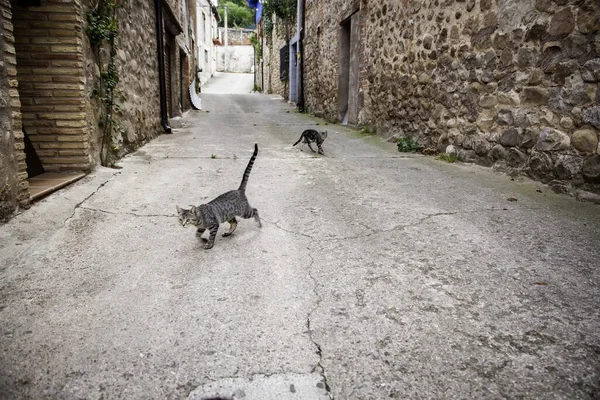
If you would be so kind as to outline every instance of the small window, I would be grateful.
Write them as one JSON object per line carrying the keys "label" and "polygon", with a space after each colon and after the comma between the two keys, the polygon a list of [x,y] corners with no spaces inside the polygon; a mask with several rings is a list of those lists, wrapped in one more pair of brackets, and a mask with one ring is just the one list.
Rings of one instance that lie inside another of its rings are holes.
{"label": "small window", "polygon": [[281,48],[280,51],[280,80],[287,80],[288,78],[289,60],[289,46],[286,42],[286,45]]}

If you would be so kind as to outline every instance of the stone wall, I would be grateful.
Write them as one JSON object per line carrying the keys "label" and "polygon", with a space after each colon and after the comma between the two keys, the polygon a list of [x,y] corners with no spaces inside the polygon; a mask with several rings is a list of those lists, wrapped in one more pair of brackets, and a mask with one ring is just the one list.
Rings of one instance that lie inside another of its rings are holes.
{"label": "stone wall", "polygon": [[10,216],[19,204],[26,208],[29,203],[29,198],[26,167],[23,140],[23,134],[21,128],[20,101],[19,101],[15,52],[13,30],[11,19],[12,14],[9,0],[0,0],[0,221],[4,220]]}
{"label": "stone wall", "polygon": [[[256,32],[255,30],[242,28],[227,28],[228,38],[228,45],[251,45],[250,39],[251,35]],[[221,45],[225,44],[225,27],[219,27],[218,30]]]}
{"label": "stone wall", "polygon": [[289,79],[280,80],[280,49],[288,43],[294,31],[295,21],[291,21],[287,29],[283,23],[279,23],[274,15],[273,19],[275,27],[273,30],[270,38],[265,37],[263,52],[264,68],[264,93],[278,94],[287,100],[289,97]]}
{"label": "stone wall", "polygon": [[340,24],[351,17],[355,12],[360,12],[364,28],[364,21],[365,5],[361,5],[359,0],[313,0],[307,2],[305,12],[304,66],[305,74],[305,106],[308,112],[332,121],[338,121],[338,88],[340,72],[340,37],[341,33]]}
{"label": "stone wall", "polygon": [[25,7],[14,5],[12,18],[15,29],[17,64],[20,98],[22,106],[22,114],[23,128],[31,140],[46,171],[85,170],[90,169],[89,134],[86,120],[83,63],[83,16],[81,5],[73,0],[46,0],[42,6]]}
{"label": "stone wall", "polygon": [[[584,189],[598,191],[600,180],[600,149],[597,144],[600,128],[600,3],[596,0],[399,0],[386,0],[360,5],[363,18],[360,96],[362,100],[358,124],[374,127],[380,135],[416,136],[422,144],[444,151],[456,149],[462,161],[473,161],[517,173],[522,172],[545,182],[560,180],[555,187],[567,191],[564,181]],[[305,95],[309,111],[336,120],[337,67],[339,41],[336,37],[341,19],[342,1],[313,1],[307,4],[307,27],[305,49],[306,82]]]}
{"label": "stone wall", "polygon": [[[118,12],[119,35],[117,39],[118,48],[115,63],[119,76],[118,88],[121,94],[115,99],[123,113],[114,117],[119,125],[115,136],[113,152],[119,157],[136,149],[160,133],[160,106],[158,76],[158,64],[156,52],[155,12],[153,3],[140,0],[128,0]],[[85,48],[86,97],[88,114],[88,128],[91,134],[90,143],[95,163],[99,163],[100,151],[102,138],[99,123],[101,104],[92,94],[98,84],[99,72],[94,55],[86,37]],[[85,12],[89,11],[89,2],[85,3]]]}

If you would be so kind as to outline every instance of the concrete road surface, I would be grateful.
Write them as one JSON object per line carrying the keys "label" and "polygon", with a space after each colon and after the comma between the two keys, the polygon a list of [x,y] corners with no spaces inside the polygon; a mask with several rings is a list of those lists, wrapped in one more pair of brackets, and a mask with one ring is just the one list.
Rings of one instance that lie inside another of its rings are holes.
{"label": "concrete road surface", "polygon": [[228,73],[216,72],[215,74],[207,84],[203,85],[201,89],[202,93],[213,94],[247,94],[252,92],[254,87],[254,75],[246,73]]}
{"label": "concrete road surface", "polygon": [[[551,193],[546,186],[508,178],[477,166],[447,164],[424,156],[399,154],[393,145],[294,112],[294,108],[269,95],[202,94],[204,111],[191,112],[184,120],[184,128],[162,136],[121,161],[122,170],[100,168],[81,181],[41,201],[0,228],[0,398],[117,399],[203,399],[213,396],[245,400],[395,399],[593,399],[600,393],[600,207]],[[229,227],[223,223],[213,249],[205,251],[193,228],[179,226],[174,207],[203,203],[239,185],[255,142],[260,150],[249,180],[246,194],[264,222],[261,230],[253,219],[241,220],[232,237],[220,237]],[[291,147],[303,129],[311,127],[328,129],[324,156],[314,155],[306,146]]]}

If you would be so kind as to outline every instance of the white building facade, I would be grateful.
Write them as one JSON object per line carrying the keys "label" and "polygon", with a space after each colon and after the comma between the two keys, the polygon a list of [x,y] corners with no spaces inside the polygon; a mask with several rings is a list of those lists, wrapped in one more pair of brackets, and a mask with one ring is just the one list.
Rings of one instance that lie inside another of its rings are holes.
{"label": "white building facade", "polygon": [[218,29],[219,15],[217,9],[217,4],[218,0],[197,0],[197,16],[196,20],[197,24],[197,46],[196,46],[198,65],[199,69],[196,77],[199,81],[200,85],[204,84],[213,76],[217,69],[217,55],[214,41],[218,41]]}

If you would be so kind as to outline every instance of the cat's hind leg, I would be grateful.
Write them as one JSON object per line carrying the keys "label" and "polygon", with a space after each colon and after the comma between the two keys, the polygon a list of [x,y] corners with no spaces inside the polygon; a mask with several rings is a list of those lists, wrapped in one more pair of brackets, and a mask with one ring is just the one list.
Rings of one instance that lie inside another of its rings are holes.
{"label": "cat's hind leg", "polygon": [[253,208],[253,213],[254,218],[257,223],[260,229],[262,226],[259,215],[257,209]]}
{"label": "cat's hind leg", "polygon": [[243,216],[243,218],[247,219],[253,217],[257,223],[260,229],[262,227],[262,223],[261,223],[259,215],[257,210],[258,209],[249,207],[246,212]]}
{"label": "cat's hind leg", "polygon": [[229,236],[234,232],[236,228],[238,223],[235,217],[228,221],[230,225],[230,227],[229,231],[223,234],[222,236],[225,237]]}
{"label": "cat's hind leg", "polygon": [[312,152],[315,153],[315,151],[311,145],[310,142],[307,141],[306,143]]}
{"label": "cat's hind leg", "polygon": [[209,226],[210,235],[209,236],[208,242],[205,246],[204,248],[206,249],[210,249],[213,247],[215,239],[217,234],[218,228],[218,223],[217,225]]}

